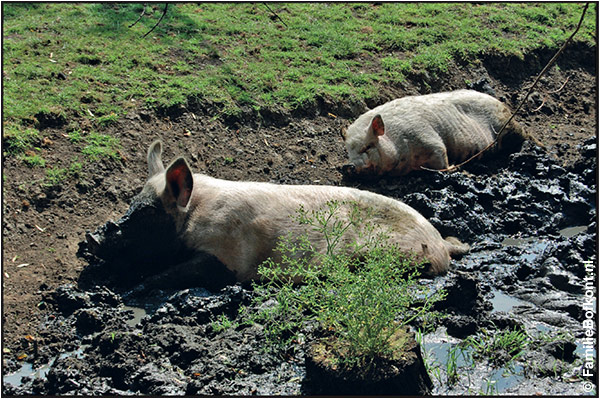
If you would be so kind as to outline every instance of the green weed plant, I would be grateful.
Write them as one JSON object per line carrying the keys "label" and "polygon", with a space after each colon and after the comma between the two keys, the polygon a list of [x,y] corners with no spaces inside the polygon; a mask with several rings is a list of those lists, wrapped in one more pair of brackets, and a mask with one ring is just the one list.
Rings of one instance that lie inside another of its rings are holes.
{"label": "green weed plant", "polygon": [[120,146],[120,142],[118,138],[92,131],[85,138],[86,144],[82,151],[83,154],[87,156],[91,160],[96,161],[103,158],[117,159],[121,158],[119,152]]}
{"label": "green weed plant", "polygon": [[487,358],[498,367],[508,363],[509,364],[520,357],[531,343],[531,339],[526,332],[517,328],[513,328],[515,329],[498,331],[499,330],[490,331],[484,330],[475,336],[467,338],[463,343],[466,347],[472,347],[474,350],[473,357]]}
{"label": "green weed plant", "polygon": [[[367,367],[378,357],[392,359],[397,348],[399,333],[408,323],[432,313],[432,304],[444,296],[443,291],[433,292],[417,282],[422,264],[390,243],[386,234],[369,222],[370,209],[361,208],[357,204],[331,201],[321,210],[308,212],[301,208],[295,217],[297,222],[318,233],[327,245],[324,252],[318,251],[305,235],[282,237],[277,250],[283,261],[266,260],[258,269],[262,281],[253,284],[256,297],[252,306],[243,310],[243,315],[253,322],[263,324],[270,346],[283,351],[298,336],[297,331],[303,326],[312,325],[335,339],[334,355],[335,362],[349,367],[356,366]],[[348,231],[354,231],[361,239],[348,243],[343,239]],[[348,209],[347,217],[340,216]]]}
{"label": "green weed plant", "polygon": [[42,168],[46,166],[46,160],[44,159],[38,154],[32,153],[34,154],[28,154],[20,155],[19,158],[29,166],[32,167],[40,167]]}
{"label": "green weed plant", "polygon": [[68,179],[73,178],[77,178],[80,176],[83,166],[81,162],[73,161],[68,167],[64,168],[50,168],[46,169],[46,174],[42,185],[46,187],[54,187],[59,186]]}

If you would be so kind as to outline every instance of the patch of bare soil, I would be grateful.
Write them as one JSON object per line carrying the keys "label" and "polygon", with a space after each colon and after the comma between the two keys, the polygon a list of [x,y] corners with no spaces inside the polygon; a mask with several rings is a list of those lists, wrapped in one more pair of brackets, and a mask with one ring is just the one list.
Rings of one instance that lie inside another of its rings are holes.
{"label": "patch of bare soil", "polygon": [[[472,88],[492,94],[514,107],[552,54],[540,52],[526,56],[524,60],[489,57],[472,65],[455,65],[443,76],[414,75],[401,86],[388,88],[375,103],[348,102],[334,103],[326,99],[291,113],[280,109],[267,110],[257,114],[250,110],[235,118],[221,118],[212,104],[192,104],[186,109],[163,109],[156,113],[140,110],[132,111],[107,131],[122,142],[121,161],[105,160],[97,163],[85,162],[79,178],[70,178],[59,186],[48,188],[40,185],[46,171],[40,168],[31,168],[13,158],[3,158],[3,299],[2,304],[3,366],[22,360],[25,353],[31,361],[39,347],[62,347],[66,343],[58,337],[39,337],[40,326],[55,316],[44,301],[44,295],[67,283],[77,284],[81,272],[87,265],[76,253],[86,231],[92,231],[110,219],[116,220],[125,213],[133,196],[139,192],[146,179],[146,151],[152,140],[161,139],[165,145],[163,158],[168,160],[177,155],[185,155],[194,171],[225,179],[265,181],[287,184],[353,185],[377,191],[377,183],[345,181],[339,169],[347,160],[339,130],[369,108],[401,96],[466,88]],[[564,54],[558,64],[543,79],[516,119],[546,147],[542,150],[560,166],[569,167],[582,161],[582,143],[597,133],[597,72],[595,68],[596,49],[577,47]],[[90,122],[76,120],[58,127],[49,126],[41,131],[46,140],[41,155],[52,164],[82,156],[66,136],[74,122],[86,127]],[[401,187],[402,177],[392,182]],[[100,337],[107,346],[109,339]]]}

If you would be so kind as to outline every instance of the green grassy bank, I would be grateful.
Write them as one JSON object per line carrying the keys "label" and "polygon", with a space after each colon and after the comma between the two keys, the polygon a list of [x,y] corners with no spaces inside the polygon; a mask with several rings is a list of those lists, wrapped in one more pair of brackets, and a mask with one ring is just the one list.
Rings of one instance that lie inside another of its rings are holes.
{"label": "green grassy bank", "polygon": [[[565,3],[495,3],[479,4],[385,3],[378,5],[354,3],[271,3],[270,7],[278,17],[262,3],[171,4],[161,24],[147,37],[141,38],[158,20],[165,4],[157,3],[146,7],[144,18],[131,27],[145,7],[142,3],[3,3],[3,102],[5,137],[21,136],[11,148],[18,153],[28,146],[27,136],[35,138],[35,128],[40,118],[68,119],[79,116],[89,118],[99,129],[116,121],[131,108],[145,107],[156,108],[184,105],[189,101],[211,102],[224,114],[235,114],[243,107],[262,108],[276,106],[292,109],[323,96],[337,100],[353,97],[367,99],[373,97],[382,86],[400,82],[412,71],[444,72],[452,58],[468,62],[486,54],[503,54],[520,56],[537,48],[558,48],[577,25],[583,4]],[[577,40],[594,44],[596,25],[595,8],[592,4]]]}

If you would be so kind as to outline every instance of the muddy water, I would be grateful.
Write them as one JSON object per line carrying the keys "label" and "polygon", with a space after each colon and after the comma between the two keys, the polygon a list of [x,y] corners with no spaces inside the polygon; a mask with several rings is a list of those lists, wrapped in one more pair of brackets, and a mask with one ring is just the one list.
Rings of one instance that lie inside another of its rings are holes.
{"label": "muddy water", "polygon": [[[36,368],[35,369],[32,363],[24,362],[18,371],[4,375],[3,374],[2,380],[4,384],[9,384],[15,386],[21,386],[25,380],[25,382],[37,379],[45,379],[53,363],[48,363]],[[60,354],[56,359],[64,359],[70,357],[74,357],[81,358],[85,349],[87,348],[87,345],[82,345],[79,349],[73,351]]]}
{"label": "muddy water", "polygon": [[[596,234],[595,183],[591,173],[579,174],[564,168],[533,146],[504,159],[471,165],[468,173],[437,174],[416,173],[399,180],[387,178],[376,181],[354,183],[363,188],[405,201],[426,216],[444,235],[453,235],[473,246],[470,253],[454,261],[450,273],[424,282],[449,293],[436,309],[445,315],[423,339],[423,354],[430,363],[429,372],[435,386],[434,395],[508,394],[587,395],[578,376],[586,355],[597,358],[583,347],[585,309],[583,303],[586,272],[584,261],[596,261]],[[89,258],[95,277],[79,287],[65,286],[45,294],[44,301],[53,309],[55,317],[47,321],[40,336],[49,342],[68,342],[77,351],[59,356],[44,346],[35,355],[35,369],[25,365],[18,374],[5,375],[4,393],[47,395],[299,395],[313,392],[304,370],[304,344],[311,339],[311,330],[301,331],[304,337],[284,353],[268,352],[262,325],[245,326],[236,318],[239,307],[249,305],[253,290],[238,284],[203,287],[203,277],[213,269],[188,262],[170,274],[161,269],[161,278],[140,281],[138,274],[144,265],[109,264],[107,260]],[[485,333],[493,337],[514,330],[526,332],[529,344],[517,359],[497,366],[494,361],[507,355],[500,353],[474,360],[471,352],[462,353],[457,349],[464,340]],[[136,237],[124,229],[144,230],[130,220],[106,229],[96,244],[118,241],[119,237]],[[215,319],[230,319],[232,327],[221,330],[213,328]],[[16,363],[7,365],[14,373],[24,365]],[[457,371],[456,378],[448,379],[449,366]],[[580,168],[596,168],[593,158]],[[190,268],[205,273],[184,275]],[[412,326],[415,330],[423,328],[418,321]],[[160,265],[160,252],[152,264]],[[23,381],[21,377],[34,373]]]}
{"label": "muddy water", "polygon": [[459,340],[448,339],[447,332],[442,329],[425,336],[422,347],[435,387],[432,395],[455,395],[459,394],[478,395],[500,395],[505,394],[516,387],[525,380],[523,367],[519,365],[511,365],[503,367],[494,367],[482,362],[477,362],[473,359],[474,349],[467,347],[461,347]]}
{"label": "muddy water", "polygon": [[142,318],[148,315],[148,311],[144,308],[143,307],[127,306],[123,306],[124,310],[129,311],[134,315],[131,319],[127,321],[127,325],[131,327],[135,327],[137,324],[141,322]]}
{"label": "muddy water", "polygon": [[490,300],[492,307],[492,311],[496,311],[509,312],[516,306],[520,306],[526,304],[526,302],[520,300],[503,293],[502,291],[496,289],[491,291],[493,296]]}
{"label": "muddy water", "polygon": [[45,379],[46,376],[50,368],[50,364],[34,369],[32,363],[24,363],[20,369],[16,372],[5,375],[2,380],[4,384],[9,384],[17,387],[21,386],[23,378],[30,379],[38,378]]}
{"label": "muddy water", "polygon": [[569,238],[581,233],[587,230],[587,226],[572,226],[574,227],[569,227],[559,230],[559,235],[560,233],[562,237]]}

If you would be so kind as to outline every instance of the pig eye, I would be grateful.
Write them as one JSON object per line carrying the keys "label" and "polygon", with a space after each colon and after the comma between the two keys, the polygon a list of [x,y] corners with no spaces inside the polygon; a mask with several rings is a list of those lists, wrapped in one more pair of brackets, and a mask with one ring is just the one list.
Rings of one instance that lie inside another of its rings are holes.
{"label": "pig eye", "polygon": [[362,148],[359,152],[361,154],[362,154],[368,151],[374,147],[374,144],[370,144]]}

